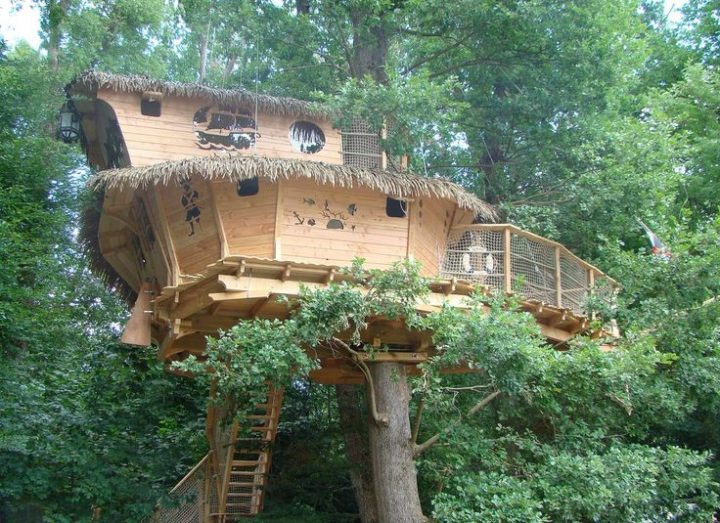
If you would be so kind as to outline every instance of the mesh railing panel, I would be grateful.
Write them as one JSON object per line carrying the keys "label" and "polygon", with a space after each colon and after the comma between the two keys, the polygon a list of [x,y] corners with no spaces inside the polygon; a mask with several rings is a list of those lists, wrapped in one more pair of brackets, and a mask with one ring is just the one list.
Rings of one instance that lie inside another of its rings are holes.
{"label": "mesh railing panel", "polygon": [[511,270],[513,285],[513,290],[517,290],[521,295],[529,299],[534,299],[548,303],[556,303],[555,252],[553,247],[521,236],[513,235],[511,239]]}
{"label": "mesh railing panel", "polygon": [[[512,289],[525,298],[567,308],[581,314],[587,313],[587,301],[591,292],[606,303],[612,303],[616,286],[609,279],[556,244],[510,227],[506,230],[499,226],[472,225],[451,231],[442,260],[440,274],[444,278],[452,278],[486,286],[499,291],[507,291],[504,271],[506,251],[509,255],[509,260]],[[595,279],[595,286],[591,290],[590,279],[591,269]],[[508,231],[510,239],[509,249],[505,245],[505,235]],[[559,267],[555,266],[559,257]]]}
{"label": "mesh railing panel", "polygon": [[576,260],[562,253],[560,259],[561,282],[562,298],[562,306],[569,308],[574,311],[581,311],[586,312],[587,299],[589,290],[587,269]]}
{"label": "mesh railing panel", "polygon": [[349,127],[341,132],[342,140],[343,162],[346,165],[363,168],[380,168],[382,163],[382,152],[380,146],[380,138],[378,133],[372,131],[368,123],[365,120],[355,119]]}
{"label": "mesh railing panel", "polygon": [[153,515],[145,522],[154,523],[205,523],[203,517],[206,486],[206,482],[210,477],[209,459],[204,458],[200,465],[193,470],[191,474],[182,481],[156,509]]}
{"label": "mesh railing panel", "polygon": [[463,230],[455,232],[451,232],[441,266],[441,273],[443,277],[463,280],[504,290],[504,262],[503,233],[494,231]]}

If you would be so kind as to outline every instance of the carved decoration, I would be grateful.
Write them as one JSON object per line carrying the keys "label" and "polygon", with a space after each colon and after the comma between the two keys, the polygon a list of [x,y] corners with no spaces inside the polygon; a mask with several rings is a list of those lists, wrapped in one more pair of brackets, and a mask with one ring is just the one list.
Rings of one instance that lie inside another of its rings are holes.
{"label": "carved decoration", "polygon": [[305,206],[300,211],[296,210],[291,212],[295,220],[294,225],[307,225],[312,227],[324,224],[325,228],[335,230],[343,230],[348,228],[354,232],[356,225],[347,223],[358,213],[358,207],[356,203],[350,203],[343,209],[339,210],[326,199],[322,205],[317,204],[315,198],[311,197],[303,197],[302,201]]}
{"label": "carved decoration", "polygon": [[181,182],[183,190],[183,194],[181,198],[181,204],[186,213],[185,221],[189,224],[190,228],[189,236],[195,235],[195,226],[200,226],[200,221],[201,209],[198,204],[199,196],[198,192],[193,188],[190,179],[186,179]]}
{"label": "carved decoration", "polygon": [[222,106],[205,106],[196,111],[192,124],[198,147],[205,149],[241,150],[248,149],[255,144],[260,135],[257,130],[256,121],[251,117],[249,112],[234,107]]}

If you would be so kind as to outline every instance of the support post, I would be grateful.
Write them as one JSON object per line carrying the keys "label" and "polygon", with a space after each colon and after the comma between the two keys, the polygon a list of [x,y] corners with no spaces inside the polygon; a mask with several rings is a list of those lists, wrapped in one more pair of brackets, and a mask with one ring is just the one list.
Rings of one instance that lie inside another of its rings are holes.
{"label": "support post", "polygon": [[556,246],[555,249],[555,269],[556,291],[556,303],[558,307],[562,307],[562,290],[561,279],[562,275],[561,266],[560,259],[561,261],[561,254],[560,247]]}
{"label": "support post", "polygon": [[511,259],[511,230],[506,226],[503,231],[504,237],[503,235],[504,267],[504,289],[506,293],[512,293],[512,276],[511,272],[512,268]]}

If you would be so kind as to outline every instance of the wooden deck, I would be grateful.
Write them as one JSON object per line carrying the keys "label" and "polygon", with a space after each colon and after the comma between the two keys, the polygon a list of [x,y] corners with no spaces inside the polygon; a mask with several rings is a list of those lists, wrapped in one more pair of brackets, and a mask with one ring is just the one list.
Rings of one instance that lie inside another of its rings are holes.
{"label": "wooden deck", "polygon": [[[258,258],[231,256],[212,264],[192,281],[173,287],[166,287],[154,301],[154,320],[156,324],[170,325],[170,332],[161,340],[160,357],[166,361],[182,359],[189,354],[201,354],[205,348],[205,337],[217,334],[218,329],[228,329],[242,319],[263,318],[284,318],[289,314],[287,300],[277,300],[281,296],[293,299],[299,295],[301,285],[311,289],[323,288],[334,281],[350,280],[351,276],[340,271],[337,267],[298,263],[290,263]],[[379,353],[376,357],[414,365],[421,362],[431,354],[432,346],[431,333],[410,330],[397,323],[378,318],[370,322],[362,336],[365,343],[381,343],[390,347],[392,351]],[[587,332],[590,327],[590,318],[586,315],[532,298],[521,300],[521,308],[534,315],[544,336],[554,344],[563,344],[577,334]],[[425,313],[439,310],[445,304],[460,308],[467,307],[467,298],[481,284],[450,278],[440,278],[430,284],[430,293],[425,300],[416,306],[419,311]],[[311,378],[321,383],[360,382],[362,377],[355,368],[333,358],[331,354],[318,354],[323,368],[314,372]],[[483,286],[483,291],[491,294],[496,291],[492,286]]]}

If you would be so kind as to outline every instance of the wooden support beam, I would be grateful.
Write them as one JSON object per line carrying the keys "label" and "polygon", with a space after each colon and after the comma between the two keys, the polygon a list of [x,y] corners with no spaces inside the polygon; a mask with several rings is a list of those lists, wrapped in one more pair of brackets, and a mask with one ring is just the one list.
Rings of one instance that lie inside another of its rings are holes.
{"label": "wooden support beam", "polygon": [[555,258],[555,272],[556,294],[556,304],[559,308],[563,306],[562,301],[562,281],[561,258],[561,250],[559,246],[556,246],[554,250]]}

